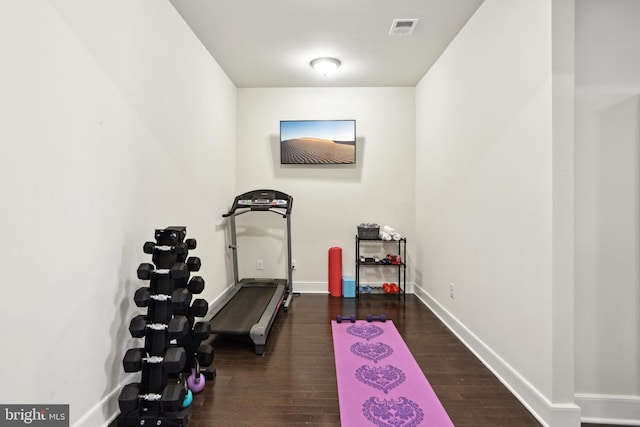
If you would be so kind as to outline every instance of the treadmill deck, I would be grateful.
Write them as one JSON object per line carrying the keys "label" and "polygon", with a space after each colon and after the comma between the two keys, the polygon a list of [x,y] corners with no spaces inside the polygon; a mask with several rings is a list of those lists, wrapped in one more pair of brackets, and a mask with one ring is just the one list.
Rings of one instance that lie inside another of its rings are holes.
{"label": "treadmill deck", "polygon": [[276,283],[262,283],[255,286],[250,285],[241,287],[236,294],[215,316],[211,321],[212,333],[217,334],[240,335],[247,335],[253,326],[258,323],[278,286]]}

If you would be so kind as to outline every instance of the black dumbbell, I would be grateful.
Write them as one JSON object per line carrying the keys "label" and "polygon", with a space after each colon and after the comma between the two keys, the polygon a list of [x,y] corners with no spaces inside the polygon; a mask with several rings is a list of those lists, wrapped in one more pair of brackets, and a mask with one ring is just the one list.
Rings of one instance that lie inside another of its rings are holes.
{"label": "black dumbbell", "polygon": [[191,250],[196,249],[197,245],[197,243],[196,239],[192,238],[188,239],[186,239],[185,242],[187,246],[188,249]]}
{"label": "black dumbbell", "polygon": [[182,347],[169,347],[165,353],[162,363],[166,371],[170,373],[175,373],[179,372],[184,368],[186,361],[186,350]]}
{"label": "black dumbbell", "polygon": [[145,354],[145,348],[133,348],[128,350],[127,351],[123,359],[123,365],[125,372],[136,372],[142,369],[142,362],[144,358]]}
{"label": "black dumbbell", "polygon": [[168,325],[164,324],[153,323],[149,324],[145,315],[137,315],[131,320],[129,328],[132,337],[136,338],[140,338],[144,337],[147,328],[158,331],[162,331],[166,330],[170,338],[180,339],[187,334],[189,330],[189,326],[187,318],[184,316],[176,316],[171,319]]}
{"label": "black dumbbell", "polygon": [[134,301],[137,307],[144,307],[148,306],[149,299],[151,298],[151,293],[150,288],[146,287],[142,287],[138,289],[137,289],[134,295]]}
{"label": "black dumbbell", "polygon": [[175,253],[180,256],[179,257],[179,261],[184,261],[190,249],[195,249],[197,245],[197,243],[195,239],[188,239],[184,242],[180,242],[175,245]]}
{"label": "black dumbbell", "polygon": [[171,269],[170,276],[173,279],[183,279],[189,277],[189,272],[190,270],[187,264],[180,262],[178,262],[173,265]]}
{"label": "black dumbbell", "polygon": [[174,412],[180,410],[186,394],[186,389],[183,383],[170,383],[164,389],[162,394],[151,393],[141,394],[140,383],[130,383],[125,386],[121,392],[118,399],[120,410],[124,414],[137,410],[140,400],[153,401],[160,401],[162,411],[167,412]]}
{"label": "black dumbbell", "polygon": [[378,321],[382,322],[386,322],[386,316],[383,314],[379,315],[367,315],[366,318],[367,322]]}
{"label": "black dumbbell", "polygon": [[170,321],[168,326],[167,331],[169,338],[181,339],[183,337],[187,334],[189,330],[189,326],[188,319],[184,316],[174,316]]}
{"label": "black dumbbell", "polygon": [[197,350],[197,358],[201,366],[210,366],[214,359],[214,350],[212,346],[208,344],[200,344]]}
{"label": "black dumbbell", "polygon": [[147,325],[147,320],[145,315],[137,315],[131,320],[129,328],[132,337],[137,338],[144,337]]}
{"label": "black dumbbell", "polygon": [[138,268],[137,271],[137,277],[141,280],[149,280],[155,268],[153,264],[147,263],[141,263]]}
{"label": "black dumbbell", "polygon": [[153,251],[156,245],[154,242],[148,241],[149,242],[145,242],[143,246],[143,250],[145,254],[153,254]]}
{"label": "black dumbbell", "polygon": [[189,307],[191,300],[192,296],[188,289],[184,288],[180,288],[175,290],[172,294],[171,298],[171,302],[173,307],[178,310],[183,310]]}
{"label": "black dumbbell", "polygon": [[194,338],[201,341],[209,337],[211,333],[211,326],[210,322],[196,322],[193,329],[192,333]]}
{"label": "black dumbbell", "polygon": [[342,321],[350,321],[351,323],[355,323],[356,319],[356,318],[355,314],[353,314],[349,316],[336,315],[336,322],[338,323],[342,323]]}
{"label": "black dumbbell", "polygon": [[186,350],[182,347],[169,347],[163,356],[147,356],[145,348],[132,348],[127,351],[123,359],[123,365],[125,372],[137,372],[142,370],[143,362],[152,364],[155,363],[162,363],[166,371],[170,373],[175,373],[179,372],[184,368],[186,361]]}
{"label": "black dumbbell", "polygon": [[191,306],[191,314],[195,317],[205,317],[208,311],[208,306],[209,306],[207,301],[199,298],[194,300]]}
{"label": "black dumbbell", "polygon": [[160,401],[162,410],[164,412],[174,412],[180,410],[186,394],[186,390],[184,384],[175,382],[177,383],[173,383],[167,384],[163,391]]}
{"label": "black dumbbell", "polygon": [[196,272],[200,270],[201,266],[201,261],[199,257],[189,257],[186,262],[189,271],[192,272]]}
{"label": "black dumbbell", "polygon": [[200,276],[193,276],[189,281],[187,285],[188,288],[192,294],[199,294],[203,291],[205,286],[205,282],[203,278]]}
{"label": "black dumbbell", "polygon": [[179,255],[186,255],[188,252],[188,248],[185,242],[180,242],[176,244],[174,248],[176,254]]}
{"label": "black dumbbell", "polygon": [[[189,266],[184,263],[174,263],[170,271],[171,278],[176,279],[181,279],[189,277]],[[151,279],[152,274],[160,271],[155,270],[155,266],[150,263],[141,263],[137,270],[137,277],[141,280],[147,280]]]}
{"label": "black dumbbell", "polygon": [[174,291],[171,297],[163,294],[151,294],[150,288],[146,287],[142,287],[137,289],[134,295],[134,301],[137,307],[144,307],[148,306],[150,300],[163,301],[171,300],[175,309],[182,310],[188,308],[191,301],[191,294],[188,289],[183,288],[177,289]]}
{"label": "black dumbbell", "polygon": [[131,383],[124,386],[118,398],[119,407],[122,414],[126,414],[135,410],[138,408],[138,404],[140,392],[140,383]]}

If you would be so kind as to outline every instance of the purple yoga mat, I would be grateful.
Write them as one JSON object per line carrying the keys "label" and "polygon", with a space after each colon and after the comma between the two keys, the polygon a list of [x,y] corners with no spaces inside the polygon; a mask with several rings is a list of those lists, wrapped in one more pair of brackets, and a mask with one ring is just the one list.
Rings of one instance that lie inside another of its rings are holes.
{"label": "purple yoga mat", "polygon": [[392,321],[368,323],[364,321],[338,323],[332,320],[332,328],[340,410],[341,423],[342,427],[359,427],[368,426],[391,427],[450,427],[454,426],[450,419]]}

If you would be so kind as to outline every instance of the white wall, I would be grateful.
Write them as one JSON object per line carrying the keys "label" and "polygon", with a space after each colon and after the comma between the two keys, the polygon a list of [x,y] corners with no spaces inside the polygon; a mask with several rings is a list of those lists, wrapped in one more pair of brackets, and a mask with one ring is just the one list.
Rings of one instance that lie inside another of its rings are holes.
{"label": "white wall", "polygon": [[[335,245],[343,248],[343,274],[354,276],[355,238],[357,224],[364,222],[376,222],[382,225],[389,224],[408,237],[409,249],[414,240],[414,145],[415,135],[414,88],[276,88],[272,89],[238,89],[237,193],[260,188],[273,188],[293,195],[292,230],[293,257],[298,262],[293,281],[298,290],[327,290],[327,250]],[[296,119],[355,119],[357,138],[356,164],[327,166],[279,165],[279,122]],[[282,238],[277,238],[245,240],[239,251],[240,277],[285,277]],[[245,221],[244,238],[267,233],[276,236],[284,224],[277,216],[246,216],[237,218]],[[393,274],[368,271],[363,281],[374,284],[393,280]],[[265,260],[265,269],[262,273],[254,270],[257,257]],[[384,248],[390,252],[394,250],[392,246]]]}
{"label": "white wall", "polygon": [[70,404],[71,425],[100,425],[117,412],[117,396],[125,377],[121,362],[125,350],[134,344],[127,331],[129,321],[138,311],[132,302],[133,291],[144,283],[136,279],[137,264],[150,258],[142,252],[142,243],[153,238],[153,229],[170,225],[186,225],[189,234],[200,242],[193,254],[201,256],[207,288],[203,296],[211,300],[229,283],[224,267],[224,233],[214,227],[217,215],[224,210],[235,189],[235,88],[168,2],[151,0],[96,2],[17,0],[0,2],[0,72],[2,125],[0,131],[1,218],[5,241],[2,259],[4,305],[0,317],[4,326],[0,400],[4,403]]}
{"label": "white wall", "polygon": [[[293,248],[299,266],[293,277],[299,290],[326,289],[326,257],[329,246],[343,246],[345,274],[353,274],[355,224],[366,220],[393,225],[409,237],[410,272],[415,264],[419,294],[544,422],[562,407],[574,414],[572,403],[557,394],[557,361],[562,338],[556,327],[566,322],[553,268],[554,192],[559,165],[552,162],[556,131],[550,111],[557,85],[551,51],[557,52],[550,19],[559,1],[532,2],[487,0],[417,88],[383,88],[245,89],[237,90],[168,3],[150,1],[81,4],[70,0],[13,0],[0,3],[0,86],[0,111],[4,118],[0,131],[1,218],[5,226],[3,324],[10,325],[1,337],[17,351],[2,355],[3,403],[70,403],[72,425],[100,425],[117,411],[114,404],[125,376],[120,365],[125,350],[134,344],[127,331],[128,321],[137,311],[130,297],[140,283],[134,275],[138,263],[149,260],[140,249],[156,227],[184,224],[196,239],[210,302],[231,282],[228,256],[221,217],[237,193],[256,188],[277,188],[294,195]],[[575,292],[576,393],[585,420],[635,424],[640,421],[639,311],[638,144],[640,140],[640,66],[637,53],[639,3],[633,0],[576,2]],[[281,166],[278,162],[279,119],[356,118],[358,136],[357,166]],[[265,275],[283,275],[279,220],[274,216],[266,221],[267,245],[241,249],[241,274],[255,276],[255,257],[265,258]],[[245,237],[258,245],[265,222],[247,218]],[[371,273],[364,279],[377,284],[390,277]],[[448,296],[453,281],[455,300]]]}
{"label": "white wall", "polygon": [[[551,103],[566,111],[573,104],[554,98],[556,64],[552,64],[552,28],[563,22],[552,22],[556,1],[514,1],[486,0],[417,87],[416,92],[416,236],[416,282],[419,294],[543,423],[565,427],[579,425],[579,413],[572,401],[572,334],[565,335],[565,345],[554,329],[557,324],[572,326],[571,295],[571,258],[559,265],[559,255],[572,251],[572,235],[556,237],[554,227],[572,217],[571,205],[556,206],[558,189],[572,182],[557,172],[564,170],[572,171],[572,162],[559,163],[551,154],[568,153],[563,145],[556,145]],[[565,292],[556,292],[553,288],[569,290],[568,300]],[[568,369],[568,375],[559,373],[558,368]],[[452,282],[454,287],[454,298],[449,297]],[[568,350],[568,360],[561,353]]]}
{"label": "white wall", "polygon": [[576,2],[576,310],[576,390],[585,420],[640,424],[640,273],[638,266],[640,247],[639,207],[640,201],[640,58],[638,52],[640,5],[637,1],[619,0],[605,2],[586,0]]}

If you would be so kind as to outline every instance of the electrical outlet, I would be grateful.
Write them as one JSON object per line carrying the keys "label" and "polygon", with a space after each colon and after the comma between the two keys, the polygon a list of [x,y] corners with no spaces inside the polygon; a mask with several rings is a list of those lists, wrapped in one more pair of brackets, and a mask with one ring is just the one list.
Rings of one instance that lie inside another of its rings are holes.
{"label": "electrical outlet", "polygon": [[263,270],[263,260],[259,259],[257,259],[256,262],[256,270]]}
{"label": "electrical outlet", "polygon": [[298,260],[294,259],[293,258],[291,267],[294,271],[297,267],[297,261]]}
{"label": "electrical outlet", "polygon": [[450,282],[450,298],[452,299],[456,298],[454,296],[454,290],[455,286],[453,282]]}

